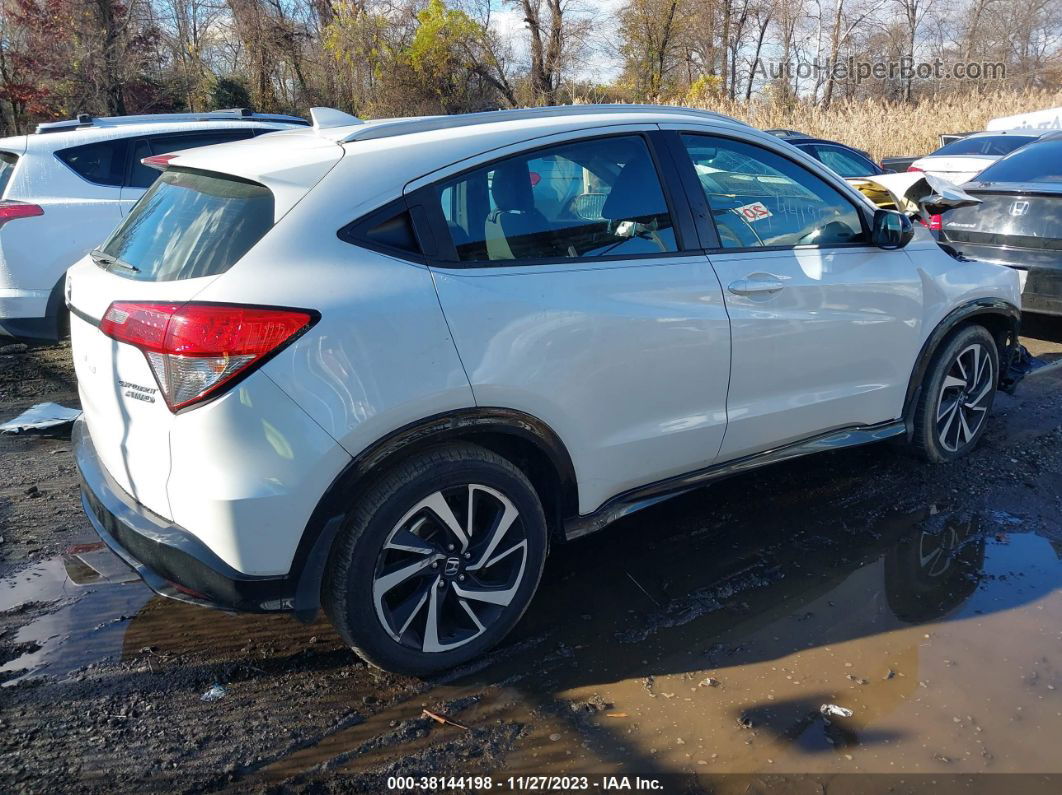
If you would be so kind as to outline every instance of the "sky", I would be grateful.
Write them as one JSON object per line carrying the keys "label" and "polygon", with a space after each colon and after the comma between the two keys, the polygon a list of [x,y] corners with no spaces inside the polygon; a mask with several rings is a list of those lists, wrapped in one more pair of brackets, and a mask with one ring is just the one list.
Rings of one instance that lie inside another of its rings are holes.
{"label": "sky", "polygon": [[[604,83],[612,82],[619,74],[621,65],[609,45],[616,40],[619,12],[627,0],[586,0],[585,8],[572,13],[577,16],[592,19],[593,36],[587,61],[575,74],[578,79]],[[529,59],[525,25],[522,12],[509,3],[503,3],[499,0],[491,0],[491,25],[503,38],[511,43],[516,57],[525,64]]]}

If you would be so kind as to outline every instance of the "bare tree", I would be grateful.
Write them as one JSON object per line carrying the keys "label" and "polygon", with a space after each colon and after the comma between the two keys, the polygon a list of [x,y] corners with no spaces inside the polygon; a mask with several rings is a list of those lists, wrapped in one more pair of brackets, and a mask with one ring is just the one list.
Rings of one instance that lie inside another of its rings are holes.
{"label": "bare tree", "polygon": [[559,90],[565,73],[574,67],[585,47],[589,28],[589,21],[585,14],[577,16],[570,0],[506,0],[523,14],[523,21],[527,30],[530,61],[527,76],[531,102],[535,104],[555,104],[559,98]]}
{"label": "bare tree", "polygon": [[[917,38],[919,27],[927,13],[933,5],[934,0],[890,0],[900,8],[905,26],[905,46],[903,55],[913,65],[917,46]],[[903,100],[911,101],[913,94],[913,74],[908,74],[903,80]]]}

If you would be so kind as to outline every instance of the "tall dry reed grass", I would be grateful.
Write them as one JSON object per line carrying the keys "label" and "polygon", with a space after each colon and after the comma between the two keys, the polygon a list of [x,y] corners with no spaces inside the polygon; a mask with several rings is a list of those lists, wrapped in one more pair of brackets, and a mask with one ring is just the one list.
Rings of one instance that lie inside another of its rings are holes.
{"label": "tall dry reed grass", "polygon": [[924,99],[914,104],[869,99],[837,101],[827,110],[805,102],[786,104],[755,99],[749,103],[725,101],[695,103],[679,102],[674,104],[692,104],[732,116],[761,129],[786,128],[837,141],[866,150],[877,160],[890,155],[923,155],[939,147],[938,134],[943,133],[983,130],[989,119],[1062,106],[1062,90],[1010,90],[983,94],[949,95]]}

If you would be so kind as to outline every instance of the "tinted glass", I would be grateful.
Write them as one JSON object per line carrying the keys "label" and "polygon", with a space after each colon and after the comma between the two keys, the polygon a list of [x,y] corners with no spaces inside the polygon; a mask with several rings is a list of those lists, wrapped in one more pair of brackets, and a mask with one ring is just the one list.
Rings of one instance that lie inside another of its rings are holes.
{"label": "tinted glass", "polygon": [[441,207],[461,261],[489,261],[579,258],[665,253],[678,250],[671,220],[650,153],[641,136],[626,136],[560,145],[511,158],[464,175],[440,186]]}
{"label": "tinted glass", "polygon": [[106,186],[120,187],[124,182],[126,140],[93,143],[57,151],[56,155],[80,176],[93,183]]}
{"label": "tinted glass", "polygon": [[253,137],[253,131],[249,129],[239,130],[217,130],[202,132],[152,136],[149,140],[154,154],[164,154],[237,140],[243,140]]}
{"label": "tinted glass", "polygon": [[158,169],[143,165],[142,160],[152,155],[151,147],[147,140],[140,140],[135,143],[132,150],[129,179],[126,184],[130,187],[146,189],[151,186],[161,173]]}
{"label": "tinted glass", "polygon": [[414,232],[412,222],[408,212],[402,212],[382,222],[374,225],[364,231],[363,237],[366,242],[385,247],[413,253],[420,253],[420,247]]}
{"label": "tinted glass", "polygon": [[103,251],[138,270],[114,267],[115,271],[131,278],[150,281],[170,281],[223,273],[245,254],[273,225],[274,201],[271,192],[262,185],[226,176],[167,169],[139,201],[103,246]]}
{"label": "tinted glass", "polygon": [[1040,141],[1020,150],[988,167],[975,179],[979,182],[1029,182],[1062,183],[1062,137],[1049,140]]}
{"label": "tinted glass", "polygon": [[867,176],[880,173],[880,169],[875,166],[872,162],[851,151],[831,146],[816,146],[815,148],[818,159],[839,175],[846,178]]}
{"label": "tinted glass", "polygon": [[18,160],[18,155],[7,152],[0,152],[0,197],[4,194]]}
{"label": "tinted glass", "polygon": [[215,130],[200,133],[163,135],[153,136],[146,140],[138,141],[134,148],[128,186],[140,188],[150,187],[159,176],[160,172],[141,163],[142,158],[152,155],[166,154],[231,141],[251,138],[254,133],[250,130]]}
{"label": "tinted glass", "polygon": [[683,140],[705,193],[723,248],[811,245],[832,246],[866,241],[860,214],[852,203],[823,180],[790,160],[760,147],[729,139],[684,134]]}
{"label": "tinted glass", "polygon": [[974,155],[1003,156],[1036,139],[1032,136],[1012,135],[974,137],[961,139],[948,144],[933,152],[931,156],[958,155]]}

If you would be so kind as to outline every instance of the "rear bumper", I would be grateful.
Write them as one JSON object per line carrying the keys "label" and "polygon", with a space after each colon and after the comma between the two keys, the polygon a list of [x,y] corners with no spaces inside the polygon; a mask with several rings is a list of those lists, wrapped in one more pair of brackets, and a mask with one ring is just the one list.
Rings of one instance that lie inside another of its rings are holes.
{"label": "rear bumper", "polygon": [[1024,311],[1057,315],[1062,315],[1062,270],[1030,269],[1022,296],[1022,305]]}
{"label": "rear bumper", "polygon": [[58,337],[58,324],[56,315],[51,306],[51,290],[30,290],[3,288],[0,292],[0,335],[23,339],[55,341]]}
{"label": "rear bumper", "polygon": [[286,576],[253,576],[240,573],[227,564],[191,533],[155,514],[140,504],[113,480],[99,461],[83,417],[75,422],[72,437],[75,459],[80,473],[82,506],[94,529],[106,545],[141,577],[152,590],[165,597],[219,609],[258,612],[288,611],[294,608],[294,583]]}
{"label": "rear bumper", "polygon": [[38,318],[0,318],[0,336],[10,337],[25,340],[54,341],[58,340],[58,325],[55,319],[44,317]]}

